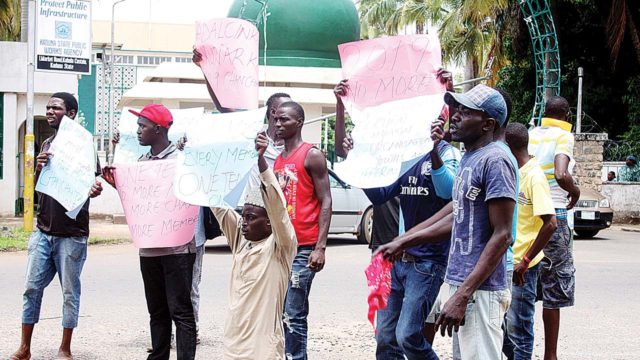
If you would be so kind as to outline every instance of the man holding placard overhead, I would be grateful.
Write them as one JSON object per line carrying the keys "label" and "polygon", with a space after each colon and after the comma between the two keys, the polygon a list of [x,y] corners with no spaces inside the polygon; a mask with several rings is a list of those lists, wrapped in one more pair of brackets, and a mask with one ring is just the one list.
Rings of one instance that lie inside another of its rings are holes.
{"label": "man holding placard overhead", "polygon": [[[73,331],[78,322],[81,290],[80,277],[87,254],[87,242],[89,234],[89,199],[84,203],[74,219],[67,215],[67,210],[55,198],[43,193],[38,193],[39,212],[37,218],[37,228],[33,233],[29,241],[27,266],[22,319],[21,347],[9,358],[13,360],[25,360],[31,357],[30,349],[34,326],[39,320],[41,302],[44,290],[50,284],[57,272],[63,293],[63,314],[62,318],[63,334],[62,340],[56,359],[72,359],[70,347]],[[36,158],[36,180],[53,155],[49,150],[56,136],[61,123],[75,118],[78,110],[78,102],[70,93],[60,92],[52,95],[47,105],[46,117],[48,123],[54,130],[54,135],[43,142],[40,153]],[[97,197],[102,191],[102,186],[97,180],[89,193],[89,197]],[[95,173],[97,177],[100,173],[100,166],[98,161]],[[71,177],[76,174],[66,174]],[[69,119],[63,120],[66,115]]]}
{"label": "man holding placard overhead", "polygon": [[276,360],[285,358],[282,312],[293,259],[296,255],[297,247],[296,235],[287,212],[287,205],[277,179],[269,167],[265,157],[269,142],[266,134],[260,133],[256,139],[261,185],[252,189],[244,200],[242,215],[238,215],[235,210],[228,208],[211,208],[220,223],[233,254],[229,298],[229,312],[225,325],[223,341],[224,357],[228,359],[255,359]]}
{"label": "man holding placard overhead", "polygon": [[[181,246],[157,248],[139,248],[140,267],[144,284],[146,301],[150,317],[150,326],[152,342],[152,352],[148,355],[149,360],[169,360],[172,326],[172,319],[176,326],[176,343],[178,359],[190,360],[195,358],[196,346],[196,326],[191,295],[193,269],[196,256],[195,238],[187,243]],[[173,122],[172,114],[165,106],[158,104],[151,104],[146,106],[139,112],[128,110],[138,117],[138,139],[141,145],[150,147],[150,151],[141,157],[138,161],[149,161],[171,159],[177,157],[176,146],[168,139],[168,131]],[[115,188],[116,184],[112,166],[103,169],[103,178]]]}

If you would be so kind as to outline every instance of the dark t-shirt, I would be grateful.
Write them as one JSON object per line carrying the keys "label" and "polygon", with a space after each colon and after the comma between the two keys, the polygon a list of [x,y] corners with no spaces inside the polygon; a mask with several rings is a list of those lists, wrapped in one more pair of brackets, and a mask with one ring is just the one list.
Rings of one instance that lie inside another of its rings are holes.
{"label": "dark t-shirt", "polygon": [[[49,235],[61,237],[80,237],[89,236],[89,206],[90,200],[87,199],[75,220],[66,215],[67,210],[57,201],[48,195],[42,193],[38,193],[38,198],[39,212],[37,218],[37,226],[40,231]],[[44,141],[41,148],[41,152],[47,151],[50,147],[53,136]],[[96,177],[101,174],[101,169],[99,159],[96,159],[97,163]]]}
{"label": "dark t-shirt", "polygon": [[372,236],[370,248],[374,251],[380,246],[390,242],[399,235],[399,197],[395,197],[380,205],[373,205],[372,224]]}
{"label": "dark t-shirt", "polygon": [[[506,152],[497,143],[493,142],[483,147],[472,151],[466,152],[462,158],[459,170],[456,176],[453,192],[453,223],[450,252],[445,281],[452,285],[461,286],[476,266],[483,252],[493,233],[489,217],[489,211],[488,202],[494,199],[505,198],[516,202],[516,172]],[[496,291],[507,288],[506,269],[506,251],[500,262],[489,277],[480,285],[479,290]]]}
{"label": "dark t-shirt", "polygon": [[[436,193],[431,174],[431,153],[429,152],[395,182],[387,187],[363,189],[370,201],[374,204],[380,205],[395,197],[399,197],[404,223],[407,230],[431,217],[446,205],[450,200],[439,197]],[[406,250],[407,253],[423,261],[429,260],[446,267],[449,250],[449,239],[437,242],[433,243],[416,245]],[[440,142],[438,149],[441,157],[445,158],[447,152],[451,150],[451,145],[445,142]]]}

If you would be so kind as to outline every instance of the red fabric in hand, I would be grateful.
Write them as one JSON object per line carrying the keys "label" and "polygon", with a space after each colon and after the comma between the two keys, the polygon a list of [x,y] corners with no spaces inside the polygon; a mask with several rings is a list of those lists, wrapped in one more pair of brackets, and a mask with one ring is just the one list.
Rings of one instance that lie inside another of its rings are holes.
{"label": "red fabric in hand", "polygon": [[391,269],[393,265],[391,261],[384,259],[381,253],[379,253],[373,257],[369,266],[365,269],[365,273],[369,290],[368,301],[369,307],[368,314],[368,318],[375,330],[375,324],[374,320],[376,311],[386,308],[388,299],[391,289]]}

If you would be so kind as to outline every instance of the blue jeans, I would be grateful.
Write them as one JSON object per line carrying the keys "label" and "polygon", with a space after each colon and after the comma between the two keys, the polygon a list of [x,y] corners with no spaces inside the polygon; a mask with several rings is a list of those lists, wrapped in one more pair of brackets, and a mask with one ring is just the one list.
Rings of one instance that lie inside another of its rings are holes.
{"label": "blue jeans", "polygon": [[506,333],[507,337],[504,342],[503,351],[508,358],[519,360],[525,359],[530,360],[532,356],[534,344],[534,324],[536,296],[540,265],[538,264],[528,269],[525,275],[525,282],[523,286],[512,285],[512,299],[511,304],[506,315]]}
{"label": "blue jeans", "polygon": [[441,286],[444,280],[445,267],[429,261],[406,262],[399,260],[394,263],[391,273],[391,291],[386,308],[377,312],[377,339],[376,359],[383,360],[405,359],[405,355],[409,360],[416,359],[438,359],[438,357],[424,337],[422,331],[426,320],[437,297]]}
{"label": "blue jeans", "polygon": [[22,324],[36,324],[39,320],[43,293],[57,272],[63,295],[63,309],[62,324],[63,328],[72,329],[77,327],[79,313],[81,289],[80,275],[87,256],[87,237],[59,237],[48,235],[36,230],[30,238],[28,246],[28,259],[26,275],[25,291],[23,295],[23,305]]}
{"label": "blue jeans", "polygon": [[285,336],[285,352],[288,359],[296,360],[301,359],[307,359],[307,333],[308,331],[307,318],[309,310],[309,303],[308,298],[315,273],[307,267],[309,256],[313,249],[313,246],[299,246],[296,256],[293,261],[290,279],[285,301],[285,306],[283,319]]}

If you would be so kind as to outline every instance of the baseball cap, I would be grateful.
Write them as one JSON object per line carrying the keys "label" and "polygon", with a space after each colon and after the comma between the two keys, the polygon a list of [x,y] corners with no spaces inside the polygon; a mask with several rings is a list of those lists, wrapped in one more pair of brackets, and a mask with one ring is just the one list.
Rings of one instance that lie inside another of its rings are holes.
{"label": "baseball cap", "polygon": [[173,120],[172,114],[164,105],[158,104],[148,104],[139,112],[129,108],[129,112],[139,117],[141,116],[158,125],[165,128],[169,128]]}
{"label": "baseball cap", "polygon": [[637,158],[635,156],[631,155],[627,157],[626,160],[627,161],[634,161],[636,163],[638,162]]}
{"label": "baseball cap", "polygon": [[444,98],[446,104],[453,106],[456,102],[468,108],[485,112],[487,114],[498,122],[500,126],[503,126],[506,121],[507,110],[505,101],[501,94],[496,90],[485,85],[480,84],[465,93],[461,93],[449,92],[445,93]]}

